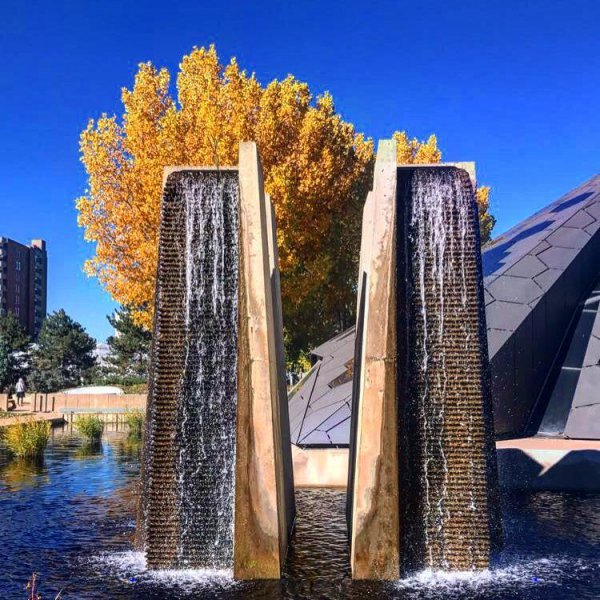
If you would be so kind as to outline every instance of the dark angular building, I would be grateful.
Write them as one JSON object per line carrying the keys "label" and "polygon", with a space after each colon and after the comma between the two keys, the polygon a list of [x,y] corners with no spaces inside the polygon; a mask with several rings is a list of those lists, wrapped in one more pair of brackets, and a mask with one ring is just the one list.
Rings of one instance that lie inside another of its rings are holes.
{"label": "dark angular building", "polygon": [[33,240],[29,246],[24,245],[8,238],[0,237],[0,313],[12,312],[16,316],[27,333],[34,338],[38,335],[47,310],[47,259],[46,244],[44,240]]}
{"label": "dark angular building", "polygon": [[[488,345],[491,368],[495,428],[498,439],[531,435],[566,437],[584,439],[600,439],[600,174],[570,192],[497,238],[483,250],[483,263]],[[312,351],[313,367],[290,398],[292,442],[301,446],[345,446],[349,442],[354,342],[355,336],[353,327]]]}

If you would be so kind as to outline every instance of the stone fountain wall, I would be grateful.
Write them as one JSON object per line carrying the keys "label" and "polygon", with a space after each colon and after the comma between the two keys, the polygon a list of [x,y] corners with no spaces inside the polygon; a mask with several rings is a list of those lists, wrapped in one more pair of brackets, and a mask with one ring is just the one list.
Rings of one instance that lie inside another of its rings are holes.
{"label": "stone fountain wall", "polygon": [[448,569],[486,568],[498,536],[495,460],[482,286],[477,210],[469,175],[462,169],[448,166],[397,168],[395,143],[386,141],[379,144],[373,189],[364,212],[372,224],[362,234],[360,281],[364,302],[357,324],[355,387],[351,440],[348,509],[353,577],[365,579],[396,579],[403,573],[421,568]]}
{"label": "stone fountain wall", "polygon": [[487,568],[497,535],[497,489],[491,403],[477,209],[469,176],[466,171],[453,167],[399,168],[398,177],[398,203],[397,292],[399,317],[397,325],[400,483],[401,571],[423,568],[462,570]]}
{"label": "stone fountain wall", "polygon": [[162,207],[151,372],[142,481],[142,497],[139,528],[149,568],[197,568],[232,569],[237,578],[278,578],[287,547],[287,538],[294,516],[293,481],[285,396],[279,281],[274,241],[275,228],[271,205],[263,192],[261,167],[254,142],[240,144],[239,169],[167,168]]}

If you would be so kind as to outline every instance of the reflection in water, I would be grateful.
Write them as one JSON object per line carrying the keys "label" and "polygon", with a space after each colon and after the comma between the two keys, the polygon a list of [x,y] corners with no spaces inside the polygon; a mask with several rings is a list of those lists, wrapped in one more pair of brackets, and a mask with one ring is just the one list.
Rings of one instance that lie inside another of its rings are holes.
{"label": "reflection in water", "polygon": [[6,463],[0,470],[0,491],[15,492],[27,486],[38,486],[49,482],[48,474],[44,470],[44,461],[43,457],[31,458],[20,458],[16,457]]}
{"label": "reflection in water", "polygon": [[298,495],[298,518],[282,581],[234,582],[228,572],[190,571],[147,572],[142,554],[132,552],[139,459],[124,433],[106,433],[99,453],[86,456],[79,451],[84,441],[68,432],[57,431],[41,465],[11,459],[0,453],[0,598],[21,598],[24,584],[34,570],[41,574],[41,591],[46,599],[65,587],[65,599],[128,599],[159,600],[175,598],[228,599],[325,599],[522,600],[582,600],[599,598],[600,495],[539,492],[505,497],[503,511],[507,544],[494,569],[477,574],[424,572],[398,583],[352,582],[350,576],[344,513],[345,492],[336,490],[299,490]]}
{"label": "reflection in water", "polygon": [[98,440],[94,441],[86,441],[75,451],[74,456],[78,458],[98,457],[102,457],[103,451],[102,442]]}

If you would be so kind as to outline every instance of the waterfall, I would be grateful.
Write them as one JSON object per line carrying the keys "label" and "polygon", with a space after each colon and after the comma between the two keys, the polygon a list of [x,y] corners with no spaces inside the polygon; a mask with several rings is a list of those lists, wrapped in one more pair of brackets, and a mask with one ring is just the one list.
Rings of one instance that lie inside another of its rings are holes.
{"label": "waterfall", "polygon": [[238,276],[239,264],[238,213],[239,195],[237,175],[226,172],[190,172],[179,184],[185,214],[184,249],[185,263],[185,358],[178,402],[176,472],[178,480],[179,543],[177,560],[180,566],[199,566],[207,568],[233,568],[233,541],[237,376]]}
{"label": "waterfall", "polygon": [[406,279],[399,275],[401,289],[405,294],[407,359],[406,394],[408,406],[405,413],[404,445],[411,458],[404,462],[412,474],[408,516],[410,535],[411,565],[437,569],[476,568],[486,563],[489,553],[489,536],[487,514],[487,484],[485,463],[484,367],[481,349],[481,325],[479,307],[479,287],[481,279],[477,214],[473,193],[467,174],[454,168],[416,168],[411,173],[406,187],[408,199],[404,208],[405,246],[403,250]]}

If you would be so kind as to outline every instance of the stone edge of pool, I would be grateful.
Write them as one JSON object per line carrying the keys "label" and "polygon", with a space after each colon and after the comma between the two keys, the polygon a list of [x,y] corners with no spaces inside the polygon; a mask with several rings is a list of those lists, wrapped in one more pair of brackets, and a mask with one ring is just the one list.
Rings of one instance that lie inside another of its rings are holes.
{"label": "stone edge of pool", "polygon": [[[507,489],[566,491],[600,491],[600,441],[531,437],[496,442],[500,488]],[[300,488],[322,487],[329,488],[347,488],[348,448],[303,448],[292,446],[292,451],[295,487]]]}

